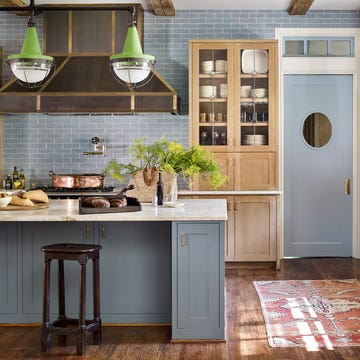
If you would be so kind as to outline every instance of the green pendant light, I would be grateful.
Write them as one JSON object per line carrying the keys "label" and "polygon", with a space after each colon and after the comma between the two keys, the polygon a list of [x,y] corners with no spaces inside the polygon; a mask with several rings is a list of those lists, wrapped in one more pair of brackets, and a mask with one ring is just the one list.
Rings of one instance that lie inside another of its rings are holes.
{"label": "green pendant light", "polygon": [[154,56],[143,54],[143,53],[136,26],[135,13],[135,7],[132,7],[131,18],[131,22],[128,28],[128,30],[122,53],[110,56],[110,68],[116,79],[124,85],[132,89],[138,87],[145,85],[152,77],[156,61]]}
{"label": "green pendant light", "polygon": [[32,17],[35,13],[34,0],[31,0],[30,7],[30,16],[26,33],[20,54],[8,55],[7,62],[10,66],[13,73],[21,84],[27,87],[36,87],[41,85],[50,73],[54,66],[54,58],[50,56],[44,55],[42,53],[35,26],[35,23]]}

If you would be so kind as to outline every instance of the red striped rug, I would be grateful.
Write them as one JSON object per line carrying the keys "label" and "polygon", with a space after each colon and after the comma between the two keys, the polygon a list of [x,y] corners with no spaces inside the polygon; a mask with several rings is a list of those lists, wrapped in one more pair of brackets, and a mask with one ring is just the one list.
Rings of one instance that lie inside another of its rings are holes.
{"label": "red striped rug", "polygon": [[273,347],[285,347],[304,346],[311,350],[315,350],[320,347],[332,348],[342,346],[360,346],[360,282],[354,278],[344,280],[289,280],[267,281],[253,281],[254,285],[259,297],[265,321],[269,344]]}

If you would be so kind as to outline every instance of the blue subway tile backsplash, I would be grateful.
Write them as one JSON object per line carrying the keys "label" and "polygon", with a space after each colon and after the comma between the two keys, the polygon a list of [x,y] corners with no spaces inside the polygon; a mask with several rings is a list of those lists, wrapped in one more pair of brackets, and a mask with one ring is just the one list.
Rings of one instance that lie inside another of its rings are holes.
{"label": "blue subway tile backsplash", "polygon": [[[360,11],[309,11],[305,16],[289,16],[286,11],[208,11],[176,11],[176,17],[157,17],[150,11],[145,11],[144,24],[144,52],[157,56],[157,70],[176,90],[181,98],[182,115],[176,116],[168,114],[110,115],[70,115],[23,114],[2,116],[2,170],[3,178],[12,170],[14,165],[24,169],[28,185],[49,185],[48,171],[53,170],[58,173],[101,172],[109,160],[114,157],[120,161],[128,160],[127,147],[134,138],[146,137],[148,142],[163,137],[188,145],[188,39],[267,39],[274,38],[274,32],[276,27],[310,27],[339,28],[360,27]],[[5,61],[8,55],[20,51],[27,24],[27,18],[0,11],[0,43],[3,53],[3,85],[12,77]],[[91,139],[94,135],[105,140],[109,156],[87,156],[81,154],[92,149]],[[36,22],[36,26],[41,41],[42,20],[40,15]],[[106,179],[108,185],[115,185],[111,179]]]}

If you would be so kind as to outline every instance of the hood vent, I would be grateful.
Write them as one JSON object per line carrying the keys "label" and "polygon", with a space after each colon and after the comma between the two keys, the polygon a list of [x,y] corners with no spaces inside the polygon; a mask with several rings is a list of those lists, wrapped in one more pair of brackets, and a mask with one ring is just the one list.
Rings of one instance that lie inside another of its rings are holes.
{"label": "hood vent", "polygon": [[[175,90],[155,71],[153,77],[145,86],[137,88],[133,91],[120,84],[111,73],[109,66],[109,55],[114,52],[121,52],[122,43],[125,39],[127,27],[120,29],[123,24],[128,24],[129,13],[122,11],[58,11],[44,13],[44,25],[46,29],[44,53],[54,56],[57,69],[41,88],[31,89],[21,86],[16,80],[12,80],[0,90],[0,112],[5,113],[96,113],[124,113],[165,112],[175,114],[179,114],[179,100]],[[143,11],[137,10],[139,35],[142,40]],[[94,29],[96,37],[91,35],[91,28],[86,20],[91,21],[90,25],[98,24]],[[107,44],[114,44],[112,49],[106,49]],[[111,38],[122,37],[115,42],[107,38]],[[65,39],[58,39],[60,34],[64,34]],[[97,51],[94,42],[100,45]],[[52,53],[46,52],[46,46]],[[118,35],[119,30],[125,33]],[[62,25],[64,31],[59,30]],[[81,37],[82,32],[86,38]],[[60,47],[54,50],[54,46]],[[52,27],[55,22],[56,26]]]}

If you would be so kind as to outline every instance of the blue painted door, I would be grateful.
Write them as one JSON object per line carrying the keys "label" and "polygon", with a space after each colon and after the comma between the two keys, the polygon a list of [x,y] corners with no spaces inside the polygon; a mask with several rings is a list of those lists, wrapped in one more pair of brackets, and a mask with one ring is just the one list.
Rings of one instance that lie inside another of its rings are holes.
{"label": "blue painted door", "polygon": [[[352,256],[352,194],[345,195],[345,183],[347,178],[352,179],[352,132],[353,113],[352,92],[353,80],[351,75],[286,75],[284,79],[284,255],[288,257],[341,256]],[[324,147],[312,147],[305,141],[302,130],[304,121],[308,115],[313,113],[321,113],[327,116],[331,123],[332,131],[330,141]]]}

